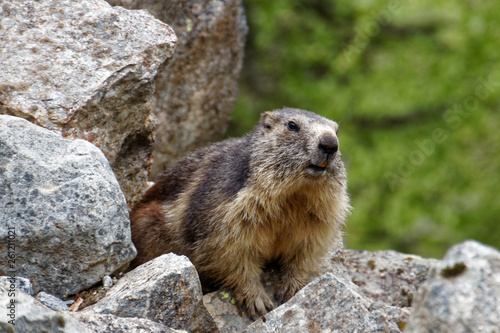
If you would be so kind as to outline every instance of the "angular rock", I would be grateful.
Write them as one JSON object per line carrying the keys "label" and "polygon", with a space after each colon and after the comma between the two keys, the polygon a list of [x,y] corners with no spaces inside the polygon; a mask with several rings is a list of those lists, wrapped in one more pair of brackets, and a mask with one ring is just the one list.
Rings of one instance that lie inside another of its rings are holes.
{"label": "angular rock", "polygon": [[311,331],[316,332],[327,331],[350,332],[400,332],[398,326],[399,320],[405,320],[408,311],[395,307],[386,306],[380,303],[373,302],[356,291],[351,282],[327,273],[312,282],[302,289],[289,301],[246,328],[245,332],[306,332]]}
{"label": "angular rock", "polygon": [[[236,302],[232,290],[224,288],[219,290],[203,295],[203,308],[207,311],[210,316],[209,320],[204,321],[210,323],[212,319],[221,333],[240,332],[253,322],[248,317],[241,309],[236,306]],[[262,279],[264,289],[275,307],[279,304],[275,297],[274,292],[274,283],[277,271],[271,268],[265,270]],[[197,321],[202,322],[202,320]]]}
{"label": "angular rock", "polygon": [[0,113],[18,116],[59,133],[68,138],[80,138],[90,141],[100,148],[109,161],[130,205],[138,200],[145,188],[152,149],[151,99],[154,92],[156,77],[173,53],[176,38],[173,30],[144,11],[131,11],[118,7],[113,8],[103,0],[65,0],[57,1],[5,0],[0,7]]}
{"label": "angular rock", "polygon": [[145,8],[160,20],[170,25],[174,30],[178,38],[175,55],[172,60],[161,74],[157,82],[153,111],[158,119],[158,125],[155,131],[155,147],[151,172],[152,180],[167,166],[172,164],[184,155],[188,151],[219,139],[225,131],[237,97],[238,86],[237,82],[241,70],[244,52],[244,42],[248,30],[241,0],[173,0],[167,1],[155,0],[107,0],[112,4],[136,9]]}
{"label": "angular rock", "polygon": [[187,257],[169,253],[156,258],[136,268],[122,277],[108,292],[105,298],[93,305],[84,309],[83,312],[107,314],[113,314],[120,317],[136,317],[150,319],[176,329],[182,329],[186,327],[193,314],[198,303],[202,298],[200,282],[196,270]]}
{"label": "angular rock", "polygon": [[19,291],[15,291],[13,295],[9,291],[9,286],[2,280],[0,280],[0,307],[3,312],[0,318],[0,331],[2,332],[59,333],[90,333],[86,328],[66,312],[56,312],[46,307],[31,297]]}
{"label": "angular rock", "polygon": [[444,259],[432,268],[427,282],[423,284],[414,302],[414,306],[405,332],[441,332],[445,333],[478,332],[498,332],[500,324],[500,251],[471,240],[454,246],[447,252]]}
{"label": "angular rock", "polygon": [[40,292],[36,297],[37,301],[38,301],[49,308],[56,311],[69,311],[69,307],[68,306],[65,302],[58,298],[52,295],[48,294],[44,292]]}
{"label": "angular rock", "polygon": [[289,301],[246,328],[246,332],[319,332],[326,331],[349,332],[400,332],[398,325],[394,320],[399,320],[407,315],[405,310],[395,307],[391,307],[376,303],[363,296],[353,289],[351,282],[327,273],[306,286],[301,290]]}
{"label": "angular rock", "polygon": [[199,302],[196,307],[190,320],[186,328],[190,333],[214,333],[223,332],[220,330],[211,314],[208,310],[204,302],[204,296]]}
{"label": "angular rock", "polygon": [[0,280],[6,281],[10,284],[14,283],[14,288],[30,296],[33,295],[33,288],[32,284],[30,280],[26,278],[15,276],[13,279],[12,276],[0,276]]}
{"label": "angular rock", "polygon": [[[409,310],[398,308],[409,306],[407,301],[425,279],[425,275],[430,266],[438,260],[432,259],[426,259],[416,256],[403,254],[392,251],[381,251],[371,252],[367,251],[347,250],[334,246],[329,253],[318,271],[319,276],[313,277],[310,282],[320,279],[324,273],[330,273],[342,281],[354,292],[361,294],[369,312],[377,313],[384,317],[390,322],[396,323],[399,328],[404,326],[409,316]],[[203,295],[203,302],[205,307],[217,324],[220,331],[225,333],[242,331],[253,322],[236,307],[231,291],[226,289]],[[266,292],[275,304],[273,284],[273,275],[272,271],[266,271],[263,277]],[[335,311],[343,312],[341,308]]]}
{"label": "angular rock", "polygon": [[437,263],[439,260],[423,258],[415,255],[405,254],[390,250],[369,252],[371,251],[344,250],[344,265],[353,282],[358,285],[361,293],[376,301],[382,302],[388,305],[403,307],[409,307],[421,284],[426,280],[430,267]]}
{"label": "angular rock", "polygon": [[113,281],[111,277],[109,276],[104,276],[102,279],[102,289],[104,290],[108,290],[112,287],[113,283]]}
{"label": "angular rock", "polygon": [[181,333],[185,331],[174,330],[162,324],[147,319],[139,318],[123,318],[108,314],[84,313],[81,312],[77,313],[71,313],[73,317],[79,321],[84,326],[88,328],[90,332],[97,333],[124,333],[122,332],[131,333]]}
{"label": "angular rock", "polygon": [[235,304],[236,304],[232,291],[228,289],[222,289],[215,292],[209,293],[203,296],[203,304],[214,320],[218,328],[221,333],[240,332],[253,322],[246,315],[242,313]]}
{"label": "angular rock", "polygon": [[[126,201],[106,158],[98,148],[85,140],[68,140],[55,133],[17,117],[0,115],[0,207],[0,252],[6,254],[12,243],[15,247],[13,254],[15,263],[0,260],[0,275],[15,274],[32,280],[35,294],[42,290],[60,297],[78,292],[95,284],[104,276],[112,273],[134,258],[136,251],[131,242],[130,225]],[[8,231],[15,232],[14,238]]]}

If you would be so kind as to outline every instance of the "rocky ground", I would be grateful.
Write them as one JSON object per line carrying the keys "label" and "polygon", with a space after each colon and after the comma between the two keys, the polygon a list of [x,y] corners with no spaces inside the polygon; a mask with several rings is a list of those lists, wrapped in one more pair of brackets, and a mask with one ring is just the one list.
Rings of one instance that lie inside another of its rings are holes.
{"label": "rocky ground", "polygon": [[[372,332],[497,332],[500,324],[500,251],[470,240],[452,247],[442,261],[389,251],[368,252],[337,248],[332,249],[314,278],[288,302],[252,323],[236,306],[230,290],[220,290],[203,295],[195,268],[186,257],[167,253],[127,273],[122,272],[136,253],[130,234],[129,209],[147,187],[148,171],[154,158],[159,168],[169,164],[184,152],[222,133],[235,99],[246,28],[241,1],[109,1],[130,8],[149,8],[149,12],[115,7],[102,0],[65,1],[2,1],[0,9],[0,189],[0,276],[1,331],[16,332]],[[271,297],[273,272],[266,272],[265,283]],[[154,135],[164,150],[152,145]]]}
{"label": "rocky ground", "polygon": [[[203,295],[195,268],[186,257],[173,254],[166,254],[138,267],[118,280],[97,303],[77,311],[55,296],[42,292],[32,298],[33,288],[28,279],[3,277],[0,281],[0,304],[7,309],[11,299],[15,299],[15,327],[7,319],[0,320],[0,326],[8,331],[9,327],[31,332],[167,332],[173,331],[204,332],[399,332],[493,332],[499,328],[500,251],[473,241],[467,241],[451,248],[443,260],[430,259],[389,251],[368,252],[364,251],[335,249],[330,252],[317,276],[290,300],[253,323],[235,304],[230,290],[221,290]],[[272,281],[272,273],[266,272],[266,281]],[[9,297],[9,291],[15,290],[15,297]],[[272,288],[267,289],[272,298]]]}

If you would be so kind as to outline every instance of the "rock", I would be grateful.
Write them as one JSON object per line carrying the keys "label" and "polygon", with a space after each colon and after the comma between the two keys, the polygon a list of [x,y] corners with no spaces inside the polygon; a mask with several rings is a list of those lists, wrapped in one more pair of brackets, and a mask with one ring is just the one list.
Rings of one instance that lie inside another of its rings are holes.
{"label": "rock", "polygon": [[9,285],[0,279],[0,306],[3,312],[0,318],[0,331],[5,332],[56,333],[89,333],[87,329],[67,313],[54,311],[46,307],[31,297],[19,291],[15,291],[13,295],[9,290]]}
{"label": "rock", "polygon": [[10,276],[0,276],[0,280],[6,281],[10,284],[14,283],[14,287],[11,287],[28,295],[33,295],[33,288],[32,284],[30,280],[26,278],[15,276],[14,277]]}
{"label": "rock", "polygon": [[138,200],[145,188],[152,149],[152,121],[150,117],[151,101],[154,92],[156,77],[173,53],[176,39],[173,30],[144,11],[132,11],[119,7],[113,8],[103,0],[64,0],[58,1],[4,0],[0,9],[0,113],[18,116],[61,134],[65,137],[86,139],[100,148],[109,161],[130,205]]}
{"label": "rock", "polygon": [[400,332],[397,321],[404,320],[407,315],[407,311],[396,307],[390,307],[373,301],[357,292],[355,285],[328,272],[302,289],[289,301],[247,327],[246,332],[320,332],[324,331],[339,332]]}
{"label": "rock", "polygon": [[209,311],[208,311],[204,302],[204,296],[199,302],[196,307],[190,320],[187,326],[187,331],[191,333],[215,333],[222,332],[217,325],[217,324]]}
{"label": "rock", "polygon": [[[395,323],[399,329],[404,326],[409,316],[409,310],[400,308],[410,306],[409,301],[416,292],[421,284],[425,279],[429,267],[438,260],[432,259],[425,259],[417,256],[404,254],[393,251],[379,251],[373,252],[342,249],[334,246],[318,271],[319,276],[311,278],[311,283],[322,278],[323,273],[330,273],[348,286],[352,293],[359,293],[364,300],[364,304],[369,312],[381,314],[388,322]],[[203,295],[203,302],[205,307],[219,327],[220,332],[240,332],[253,322],[236,307],[231,290],[225,289]],[[273,273],[266,270],[263,279],[266,291],[273,302],[278,303],[274,299],[274,290],[272,285]],[[347,311],[341,307],[333,310],[341,313]],[[325,311],[319,307],[316,311]],[[309,288],[317,288],[321,287],[317,286]]]}
{"label": "rock", "polygon": [[184,329],[187,325],[193,314],[198,303],[201,299],[201,285],[196,270],[187,257],[169,253],[156,258],[136,268],[122,277],[108,292],[105,298],[93,305],[84,309],[83,312],[88,312],[106,314],[113,314],[120,317],[136,317],[150,319],[176,329]]}
{"label": "rock", "polygon": [[113,283],[113,281],[111,277],[109,276],[104,276],[102,279],[102,289],[104,290],[108,290],[112,287]]}
{"label": "rock", "polygon": [[[35,294],[42,290],[60,297],[78,292],[95,284],[104,276],[112,273],[134,258],[136,251],[131,242],[130,223],[126,202],[108,162],[100,150],[85,140],[68,140],[55,133],[17,117],[0,115],[0,206],[4,207],[0,211],[0,252],[6,254],[8,249],[16,248],[12,253],[15,263],[8,264],[6,260],[0,260],[0,275],[15,274],[32,280]],[[15,232],[14,236],[8,232]]]}
{"label": "rock", "polygon": [[[208,293],[203,296],[203,304],[212,319],[213,319],[221,333],[237,332],[241,332],[252,322],[244,312],[236,306],[236,302],[234,298],[233,293],[230,289],[226,288],[217,291]],[[274,283],[277,271],[271,268],[264,271],[262,278],[264,289],[275,306],[278,306],[278,302],[275,298],[274,293]]]}
{"label": "rock", "polygon": [[155,131],[155,144],[151,174],[153,180],[166,166],[171,165],[189,151],[216,140],[220,139],[225,130],[237,98],[238,87],[237,83],[243,61],[245,37],[248,31],[241,0],[172,0],[168,1],[134,0],[108,0],[111,4],[123,6],[127,8],[145,8],[160,20],[170,25],[174,30],[178,38],[175,54],[172,60],[161,74],[157,82],[153,111],[158,119],[158,125]]}
{"label": "rock", "polygon": [[438,260],[424,258],[414,255],[409,255],[390,250],[369,252],[370,251],[344,250],[345,258],[344,265],[353,282],[358,286],[361,293],[376,301],[382,302],[388,305],[403,307],[410,307],[413,299],[422,283],[426,280],[430,267],[438,262]]}
{"label": "rock", "polygon": [[44,292],[40,292],[36,297],[37,300],[44,305],[53,310],[60,311],[69,311],[69,307],[68,306],[65,302],[58,298],[52,295],[48,294]]}
{"label": "rock", "polygon": [[253,322],[237,308],[236,303],[231,290],[227,289],[224,289],[209,293],[203,296],[203,303],[207,311],[208,311],[215,322],[218,328],[221,333],[240,332]]}
{"label": "rock", "polygon": [[414,302],[414,306],[405,332],[451,332],[455,333],[468,332],[498,332],[500,324],[500,251],[474,241],[466,241],[451,248],[447,253],[444,259],[432,268],[428,279],[422,286]]}
{"label": "rock", "polygon": [[123,318],[108,314],[84,313],[80,312],[71,314],[76,319],[93,333],[120,333],[124,332],[129,333],[181,333],[185,331],[174,330],[162,324],[147,319],[137,318]]}
{"label": "rock", "polygon": [[[232,290],[227,288],[225,288],[203,295],[203,307],[207,311],[221,333],[238,332],[242,331],[253,322],[248,317],[241,309],[237,307]],[[262,280],[264,289],[276,308],[279,305],[274,295],[274,282],[277,277],[277,271],[273,268],[269,268],[263,271]],[[203,322],[203,320],[198,321]]]}

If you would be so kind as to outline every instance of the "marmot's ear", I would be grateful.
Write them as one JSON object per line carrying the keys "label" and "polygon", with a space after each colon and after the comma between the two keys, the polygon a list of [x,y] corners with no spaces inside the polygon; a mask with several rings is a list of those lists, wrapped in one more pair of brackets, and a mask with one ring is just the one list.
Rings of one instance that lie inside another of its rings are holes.
{"label": "marmot's ear", "polygon": [[275,121],[275,118],[273,112],[269,111],[262,113],[260,119],[260,125],[261,125],[266,129],[268,130],[271,129]]}

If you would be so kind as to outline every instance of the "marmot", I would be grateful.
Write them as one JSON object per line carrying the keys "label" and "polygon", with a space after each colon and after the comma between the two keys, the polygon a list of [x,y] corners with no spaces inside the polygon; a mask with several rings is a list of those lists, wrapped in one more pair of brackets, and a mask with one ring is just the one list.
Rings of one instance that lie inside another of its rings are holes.
{"label": "marmot", "polygon": [[132,239],[139,254],[130,266],[136,266],[168,252],[185,255],[190,259],[198,271],[202,284],[209,283],[231,288],[238,305],[245,307],[250,318],[254,319],[272,309],[273,304],[265,292],[261,280],[264,265],[273,261],[280,266],[275,292],[277,299],[284,303],[304,286],[324,255],[334,243],[341,238],[341,230],[350,208],[345,171],[339,150],[338,124],[311,112],[298,109],[285,108],[262,114],[258,125],[245,137],[229,139],[195,151],[184,158],[158,178],[131,214]]}

